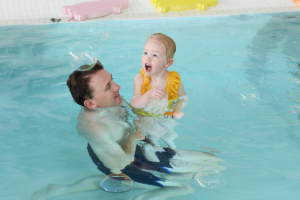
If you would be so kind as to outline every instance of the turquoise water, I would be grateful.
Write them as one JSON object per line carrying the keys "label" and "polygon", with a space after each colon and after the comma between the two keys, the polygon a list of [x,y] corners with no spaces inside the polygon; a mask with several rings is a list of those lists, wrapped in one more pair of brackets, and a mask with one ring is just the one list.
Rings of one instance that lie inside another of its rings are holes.
{"label": "turquoise water", "polygon": [[[1,66],[0,77],[0,148],[1,156],[0,175],[1,179],[0,188],[1,200],[28,200],[33,192],[49,183],[70,184],[86,176],[99,173],[86,151],[87,142],[77,134],[75,127],[80,107],[73,102],[65,83],[72,70],[66,63],[69,48],[74,42],[84,41],[94,46],[106,70],[113,74],[115,82],[122,86],[120,92],[126,100],[130,100],[133,92],[133,78],[139,71],[142,52],[146,38],[154,32],[162,32],[172,37],[177,45],[177,50],[171,70],[178,71],[190,100],[183,119],[179,120],[180,125],[176,127],[179,137],[175,141],[179,149],[193,150],[211,152],[225,160],[221,165],[226,166],[227,170],[223,172],[229,182],[223,187],[215,190],[197,188],[197,192],[185,197],[172,198],[178,200],[182,198],[216,200],[233,200],[238,199],[257,200],[298,199],[300,180],[300,115],[291,111],[300,105],[300,81],[298,77],[300,58],[300,13],[283,14],[249,15],[207,18],[188,18],[164,20],[138,21],[105,21],[111,34],[106,41],[100,44],[94,44],[87,34],[87,28],[94,23],[74,23],[31,26],[20,26],[0,27],[0,62]],[[56,200],[69,199],[130,199],[146,191],[135,189],[123,194],[112,194],[95,191],[64,195],[52,198]]]}

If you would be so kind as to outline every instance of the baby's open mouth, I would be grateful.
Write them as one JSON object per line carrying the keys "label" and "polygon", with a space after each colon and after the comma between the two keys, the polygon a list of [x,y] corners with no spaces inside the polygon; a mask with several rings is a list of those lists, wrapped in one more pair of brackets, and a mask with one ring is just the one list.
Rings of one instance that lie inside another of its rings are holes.
{"label": "baby's open mouth", "polygon": [[145,64],[145,70],[146,72],[150,72],[152,69],[152,68],[150,64]]}

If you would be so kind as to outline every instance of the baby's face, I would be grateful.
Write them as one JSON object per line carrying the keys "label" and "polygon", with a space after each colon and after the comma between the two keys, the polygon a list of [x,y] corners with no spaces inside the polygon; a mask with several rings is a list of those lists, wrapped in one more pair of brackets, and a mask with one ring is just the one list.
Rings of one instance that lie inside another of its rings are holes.
{"label": "baby's face", "polygon": [[143,54],[142,59],[142,65],[147,76],[153,76],[158,75],[166,70],[167,60],[166,53],[166,49],[165,45],[154,38],[149,38],[145,45]]}

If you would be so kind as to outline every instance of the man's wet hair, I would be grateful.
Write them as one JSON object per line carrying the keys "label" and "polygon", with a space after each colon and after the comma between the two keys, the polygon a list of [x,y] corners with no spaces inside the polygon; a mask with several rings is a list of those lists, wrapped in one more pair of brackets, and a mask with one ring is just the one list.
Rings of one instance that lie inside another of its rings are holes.
{"label": "man's wet hair", "polygon": [[92,77],[94,75],[100,70],[104,69],[103,65],[98,61],[97,62],[94,67],[86,71],[74,71],[69,77],[67,81],[68,86],[74,101],[78,104],[82,106],[84,106],[84,101],[88,99],[92,99],[93,97],[94,88],[91,88],[89,84]]}

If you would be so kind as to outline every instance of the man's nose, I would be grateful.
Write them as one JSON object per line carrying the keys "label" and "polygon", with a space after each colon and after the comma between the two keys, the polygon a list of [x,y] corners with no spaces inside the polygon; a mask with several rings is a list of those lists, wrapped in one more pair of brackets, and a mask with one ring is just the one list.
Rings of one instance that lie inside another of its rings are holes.
{"label": "man's nose", "polygon": [[116,83],[114,88],[116,92],[117,91],[120,89],[120,86],[117,84]]}

